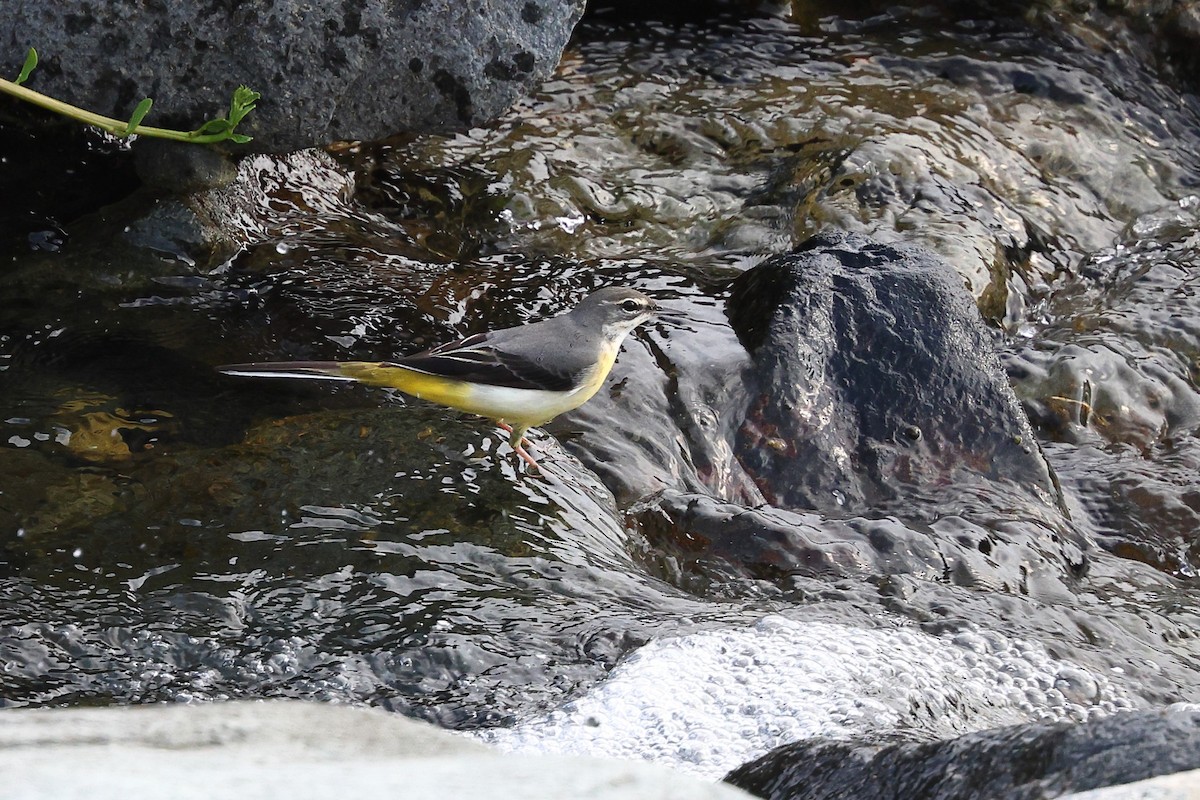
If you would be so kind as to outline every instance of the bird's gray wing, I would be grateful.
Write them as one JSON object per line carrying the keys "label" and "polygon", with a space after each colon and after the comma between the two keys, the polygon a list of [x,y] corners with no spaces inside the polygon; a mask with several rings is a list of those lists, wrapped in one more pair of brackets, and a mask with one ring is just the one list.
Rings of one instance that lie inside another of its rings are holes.
{"label": "bird's gray wing", "polygon": [[507,330],[497,332],[478,334],[459,341],[441,345],[430,350],[398,360],[396,364],[425,373],[463,381],[513,388],[558,391],[566,391],[574,388],[578,379],[577,370],[570,369],[570,365],[558,365],[536,356],[538,350],[529,353],[527,348],[522,346],[521,337],[513,342]]}

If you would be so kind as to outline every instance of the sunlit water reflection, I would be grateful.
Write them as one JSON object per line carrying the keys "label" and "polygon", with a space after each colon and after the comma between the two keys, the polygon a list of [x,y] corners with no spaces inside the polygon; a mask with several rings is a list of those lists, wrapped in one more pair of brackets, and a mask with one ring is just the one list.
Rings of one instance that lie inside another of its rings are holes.
{"label": "sunlit water reflection", "polygon": [[[929,31],[912,18],[873,24],[716,19],[702,25],[585,26],[554,81],[495,125],[466,132],[243,163],[243,186],[207,201],[225,223],[236,254],[215,267],[128,249],[112,229],[85,226],[62,253],[15,254],[0,312],[0,706],[117,703],[283,696],[377,705],[479,734],[507,746],[654,757],[714,775],[788,738],[816,735],[940,736],[1024,719],[1073,718],[1200,695],[1196,364],[1200,327],[1194,282],[1197,110],[1122,51],[1101,52],[982,24]],[[996,342],[1059,478],[1089,560],[1086,575],[1038,574],[1024,585],[990,578],[1030,567],[983,551],[1021,525],[957,520],[958,508],[923,507],[928,523],[766,508],[730,458],[747,357],[725,319],[728,280],[768,254],[788,249],[824,223],[925,245],[947,256],[1006,337]],[[607,283],[632,283],[689,317],[682,326],[648,325],[628,342],[608,386],[591,404],[533,434],[544,476],[519,473],[504,437],[480,421],[362,388],[242,383],[213,373],[212,365],[261,359],[385,358],[484,329],[540,319]],[[839,562],[841,533],[875,527],[907,542],[949,541],[965,557],[958,569],[878,570],[879,552]],[[777,521],[715,546],[679,524],[671,509],[720,507],[733,519]],[[781,567],[772,543],[811,530],[831,542],[810,569]]]}

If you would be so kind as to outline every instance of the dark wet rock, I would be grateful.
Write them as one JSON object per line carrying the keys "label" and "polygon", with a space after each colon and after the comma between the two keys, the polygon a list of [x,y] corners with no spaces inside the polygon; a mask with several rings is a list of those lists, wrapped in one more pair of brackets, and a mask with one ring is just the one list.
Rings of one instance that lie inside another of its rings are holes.
{"label": "dark wet rock", "polygon": [[[638,515],[644,535],[688,574],[718,580],[731,574],[765,580],[790,588],[802,577],[840,578],[861,575],[880,577],[903,574],[962,587],[1034,596],[1045,599],[1062,597],[1066,587],[1085,574],[1089,561],[1079,536],[1043,524],[994,514],[974,516],[949,513],[929,525],[915,525],[893,517],[840,519],[770,507],[749,508],[703,495],[665,491]],[[1020,507],[1020,499],[1009,497],[1014,507]]]}
{"label": "dark wet rock", "polygon": [[973,733],[950,741],[886,746],[875,744],[822,740],[792,743],[731,772],[725,780],[763,798],[798,800],[853,797],[941,800],[976,798],[998,800],[1030,800],[1125,783],[1200,767],[1200,710],[1177,708],[1125,713],[1080,724],[1034,724]]}
{"label": "dark wet rock", "polygon": [[147,124],[189,130],[224,112],[234,89],[242,83],[262,93],[263,99],[239,129],[255,137],[251,150],[280,152],[350,139],[378,139],[398,132],[467,127],[492,119],[551,73],[583,8],[583,1],[510,0],[475,4],[418,0],[310,4],[287,0],[231,4],[200,4],[170,0],[152,5],[108,2],[74,3],[68,8],[24,0],[13,0],[0,18],[0,72],[16,75],[28,47],[37,47],[43,62],[27,86],[110,117],[126,118],[144,96],[156,103]]}
{"label": "dark wet rock", "polygon": [[124,233],[125,240],[132,246],[174,255],[180,255],[195,263],[206,267],[217,264],[236,250],[236,245],[230,241],[228,234],[212,221],[197,215],[186,202],[174,199],[167,199],[154,202],[148,206],[145,214],[128,225]]}
{"label": "dark wet rock", "polygon": [[903,508],[911,515],[914,500],[967,496],[980,482],[1015,485],[1049,508],[1061,502],[1054,479],[995,354],[993,342],[954,269],[925,250],[901,245],[883,245],[856,234],[825,233],[811,239],[792,253],[771,259],[738,278],[728,304],[730,322],[755,363],[746,376],[754,399],[737,435],[736,456],[770,503],[783,507],[846,513]]}
{"label": "dark wet rock", "polygon": [[144,184],[178,194],[187,194],[228,185],[238,176],[235,160],[230,155],[216,148],[204,147],[181,147],[167,140],[144,137],[135,150],[137,172]]}

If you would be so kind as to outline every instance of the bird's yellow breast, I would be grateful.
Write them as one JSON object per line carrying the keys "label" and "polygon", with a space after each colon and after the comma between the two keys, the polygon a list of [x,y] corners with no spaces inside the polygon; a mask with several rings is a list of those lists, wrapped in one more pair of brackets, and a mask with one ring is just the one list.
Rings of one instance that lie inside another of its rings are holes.
{"label": "bird's yellow breast", "polygon": [[578,404],[582,404],[595,395],[604,383],[614,364],[619,350],[619,346],[613,346],[607,343],[602,347],[598,360],[590,374],[586,375],[580,384],[580,390],[581,398]]}

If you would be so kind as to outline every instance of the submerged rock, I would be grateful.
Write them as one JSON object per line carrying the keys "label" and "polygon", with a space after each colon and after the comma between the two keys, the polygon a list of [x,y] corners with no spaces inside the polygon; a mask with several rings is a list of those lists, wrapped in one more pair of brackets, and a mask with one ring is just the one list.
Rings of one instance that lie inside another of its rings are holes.
{"label": "submerged rock", "polygon": [[1011,800],[1056,797],[1064,793],[1116,785],[1200,767],[1200,709],[1170,708],[1126,713],[1080,724],[1033,724],[968,734],[953,740],[930,743],[883,746],[841,741],[815,740],[787,745],[730,773],[725,780],[762,798],[818,798],[849,797],[941,799],[987,797]]}
{"label": "submerged rock", "polygon": [[311,4],[290,0],[265,0],[235,4],[197,4],[172,0],[156,4],[72,3],[68,8],[15,0],[0,19],[0,72],[16,75],[28,47],[36,47],[43,62],[27,85],[31,88],[99,113],[124,119],[147,95],[156,102],[148,124],[189,130],[224,112],[234,88],[245,83],[264,97],[238,130],[253,136],[251,150],[279,152],[326,144],[334,140],[379,139],[399,132],[468,127],[493,119],[551,73],[583,9],[583,1],[496,0],[470,5],[439,0],[409,0]]}

